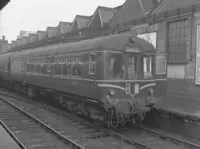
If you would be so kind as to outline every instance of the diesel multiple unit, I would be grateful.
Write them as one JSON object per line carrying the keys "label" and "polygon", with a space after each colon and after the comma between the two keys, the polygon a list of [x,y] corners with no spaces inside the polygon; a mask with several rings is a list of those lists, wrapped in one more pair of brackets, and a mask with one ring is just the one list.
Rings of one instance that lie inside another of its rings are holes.
{"label": "diesel multiple unit", "polygon": [[137,37],[127,34],[119,34],[114,35],[68,43],[62,43],[26,49],[21,51],[11,52],[0,55],[0,72],[1,78],[5,80],[19,91],[22,90],[29,96],[33,98],[37,97],[41,93],[48,94],[63,107],[74,113],[83,115],[95,120],[108,124],[109,127],[116,127],[120,124],[124,124],[128,121],[135,122],[138,117],[142,120],[145,118],[145,113],[151,111],[156,101],[160,98],[164,98],[166,94],[166,58],[165,54],[156,54],[156,51],[153,45],[146,41]]}

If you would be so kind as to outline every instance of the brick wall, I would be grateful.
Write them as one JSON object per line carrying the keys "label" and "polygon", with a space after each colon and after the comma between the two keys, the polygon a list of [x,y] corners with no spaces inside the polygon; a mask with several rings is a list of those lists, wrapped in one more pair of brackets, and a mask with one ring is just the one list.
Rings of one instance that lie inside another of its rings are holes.
{"label": "brick wall", "polygon": [[157,53],[166,53],[166,34],[167,36],[166,28],[166,24],[167,23],[163,22],[158,24],[157,39]]}

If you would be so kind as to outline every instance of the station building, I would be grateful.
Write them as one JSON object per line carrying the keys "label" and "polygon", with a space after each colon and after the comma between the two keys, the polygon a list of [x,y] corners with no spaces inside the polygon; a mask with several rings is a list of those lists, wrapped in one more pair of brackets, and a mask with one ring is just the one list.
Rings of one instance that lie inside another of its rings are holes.
{"label": "station building", "polygon": [[178,96],[182,97],[193,98],[199,98],[200,96],[199,88],[200,82],[200,0],[164,0],[160,1],[151,7],[151,5],[147,5],[145,9],[145,5],[141,5],[142,0],[127,0],[122,7],[114,16],[109,22],[110,28],[103,34],[131,33],[137,36],[145,39],[152,43],[156,47],[157,53],[163,54],[166,53],[167,55],[167,66],[168,88],[168,95]]}

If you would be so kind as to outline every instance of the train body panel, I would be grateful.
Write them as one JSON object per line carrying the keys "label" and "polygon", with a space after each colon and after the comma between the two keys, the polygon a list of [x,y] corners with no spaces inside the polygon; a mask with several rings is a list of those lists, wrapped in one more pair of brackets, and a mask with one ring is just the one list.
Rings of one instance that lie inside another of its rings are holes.
{"label": "train body panel", "polygon": [[16,74],[11,74],[13,80],[15,80],[19,82],[24,82],[22,83],[28,84],[39,87],[47,89],[52,90],[69,93],[78,95],[90,98],[97,98],[96,85],[95,81],[85,79],[77,78],[71,78],[55,76],[54,77],[48,76],[29,75],[28,74],[24,75]]}

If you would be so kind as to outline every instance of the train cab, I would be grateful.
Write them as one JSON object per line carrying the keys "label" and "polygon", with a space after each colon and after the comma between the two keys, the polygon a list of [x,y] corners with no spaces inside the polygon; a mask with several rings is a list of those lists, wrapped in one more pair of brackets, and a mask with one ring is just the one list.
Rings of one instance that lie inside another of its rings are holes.
{"label": "train cab", "polygon": [[[122,112],[125,117],[134,114],[139,115],[143,120],[145,116],[140,114],[150,111],[154,107],[156,100],[155,94],[156,82],[157,75],[156,72],[156,60],[157,56],[155,48],[150,44],[145,42],[142,46],[140,43],[143,39],[136,38],[131,38],[129,43],[124,46],[122,50],[118,51],[110,50],[106,51],[105,67],[104,72],[104,80],[100,80],[98,83],[98,87],[101,88],[102,94],[105,98],[104,97],[105,103],[105,108],[110,109],[114,108],[114,115],[122,115]],[[162,58],[165,59],[165,58],[162,54]]]}

